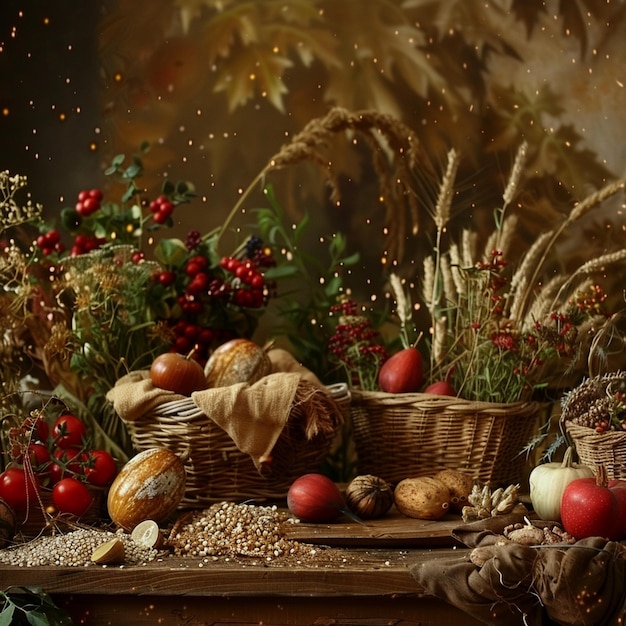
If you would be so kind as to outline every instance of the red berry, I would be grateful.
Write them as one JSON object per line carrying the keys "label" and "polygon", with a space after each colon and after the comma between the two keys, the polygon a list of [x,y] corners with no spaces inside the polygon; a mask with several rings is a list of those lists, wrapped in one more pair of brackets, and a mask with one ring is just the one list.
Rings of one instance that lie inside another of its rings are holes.
{"label": "red berry", "polygon": [[256,272],[255,271],[249,281],[250,286],[256,289],[262,288],[264,284],[264,278],[260,273]]}
{"label": "red berry", "polygon": [[163,271],[158,274],[158,282],[162,285],[166,287],[172,285],[175,281],[175,276],[173,272],[169,271]]}
{"label": "red berry", "polygon": [[103,192],[99,189],[92,189],[88,191],[88,195],[89,197],[94,199],[99,204],[101,203],[103,196]]}
{"label": "red berry", "polygon": [[158,211],[154,213],[153,218],[154,222],[158,224],[162,224],[166,222],[169,216],[167,215],[159,209]]}
{"label": "red berry", "polygon": [[77,210],[79,214],[88,216],[91,215],[99,209],[100,205],[98,201],[91,197],[87,197],[81,204],[82,212]]}
{"label": "red berry", "polygon": [[188,261],[185,267],[185,271],[187,275],[191,277],[195,277],[201,270],[202,269],[199,264],[195,262],[190,260],[191,261]]}

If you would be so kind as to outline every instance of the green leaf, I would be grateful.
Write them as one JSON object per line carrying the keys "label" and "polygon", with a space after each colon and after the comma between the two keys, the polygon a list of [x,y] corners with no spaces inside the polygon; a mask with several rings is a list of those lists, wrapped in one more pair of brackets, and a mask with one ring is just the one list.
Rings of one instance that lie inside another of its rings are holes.
{"label": "green leaf", "polygon": [[112,160],[112,166],[117,167],[121,166],[125,159],[126,158],[124,154],[117,154]]}
{"label": "green leaf", "polygon": [[0,626],[10,626],[14,623],[13,618],[15,610],[15,606],[11,601],[7,599],[1,612],[0,613]]}
{"label": "green leaf", "polygon": [[296,227],[293,231],[293,235],[294,241],[298,242],[300,238],[308,226],[310,222],[310,217],[308,213],[305,213],[301,218],[300,222],[296,226]]}
{"label": "green leaf", "polygon": [[360,258],[360,253],[357,252],[347,257],[344,257],[341,261],[341,263],[345,266],[353,266],[357,264],[359,262]]}
{"label": "green leaf", "polygon": [[163,182],[161,190],[163,194],[164,195],[168,196],[174,193],[175,189],[175,186],[173,182],[169,179],[165,179]]}
{"label": "green leaf", "polygon": [[178,266],[182,264],[184,259],[188,255],[188,251],[183,241],[175,238],[161,240],[155,248],[154,251],[155,256],[160,263],[167,266]]}
{"label": "green leaf", "polygon": [[271,280],[276,280],[290,277],[294,276],[298,274],[298,270],[295,266],[290,264],[285,265],[272,267],[267,269],[264,273],[266,279]]}
{"label": "green leaf", "polygon": [[50,622],[46,614],[42,614],[38,612],[34,611],[28,611],[26,615],[27,622],[33,626],[49,626],[57,622]]}
{"label": "green leaf", "polygon": [[127,179],[133,179],[137,177],[141,174],[142,170],[142,165],[137,163],[133,163],[126,168],[123,173],[122,176]]}

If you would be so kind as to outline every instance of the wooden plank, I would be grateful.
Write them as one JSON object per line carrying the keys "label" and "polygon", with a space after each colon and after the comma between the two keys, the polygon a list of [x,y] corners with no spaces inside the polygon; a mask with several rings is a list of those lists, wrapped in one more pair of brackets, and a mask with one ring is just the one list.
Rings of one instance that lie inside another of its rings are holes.
{"label": "wooden plank", "polygon": [[286,526],[285,534],[290,538],[309,543],[346,547],[403,547],[412,548],[416,547],[429,548],[460,545],[452,535],[452,531],[463,524],[461,516],[450,514],[437,521],[422,520],[409,518],[401,514],[394,508],[383,518],[362,523],[357,523],[344,516],[330,524],[309,524],[301,522]]}
{"label": "wooden plank", "polygon": [[402,596],[381,598],[351,597],[340,598],[292,597],[283,598],[261,597],[232,599],[227,597],[202,598],[187,596],[178,598],[154,596],[119,596],[112,602],[110,597],[94,595],[54,597],[57,603],[68,611],[75,623],[84,626],[109,626],[113,625],[138,626],[256,626],[262,624],[268,626],[476,626],[483,624],[456,608],[432,597],[416,599]]}
{"label": "wooden plank", "polygon": [[271,563],[250,559],[201,559],[168,557],[160,561],[135,566],[43,567],[20,567],[0,566],[0,586],[15,585],[41,586],[50,593],[121,595],[151,595],[170,596],[183,595],[206,596],[319,596],[323,597],[404,595],[418,598],[424,593],[410,573],[411,565],[435,558],[463,558],[468,550],[441,549],[435,550],[364,550],[360,549],[324,551],[320,549],[317,559],[300,564],[278,560]]}

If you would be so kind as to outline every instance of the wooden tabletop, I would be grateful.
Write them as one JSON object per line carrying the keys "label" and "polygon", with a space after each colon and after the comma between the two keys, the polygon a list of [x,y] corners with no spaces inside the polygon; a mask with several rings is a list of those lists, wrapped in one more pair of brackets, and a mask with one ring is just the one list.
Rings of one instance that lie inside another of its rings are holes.
{"label": "wooden tabletop", "polygon": [[299,561],[277,558],[270,562],[242,557],[197,558],[168,556],[141,565],[64,567],[21,567],[0,565],[0,587],[19,585],[42,588],[70,613],[75,622],[84,626],[170,624],[192,626],[210,625],[246,626],[251,625],[298,626],[302,625],[381,626],[385,624],[416,626],[474,625],[479,623],[443,601],[426,595],[411,574],[412,566],[431,559],[465,559],[469,550],[452,539],[451,531],[460,521],[454,516],[436,523],[414,520],[392,514],[380,521],[357,524],[345,518],[334,524],[294,524],[288,531],[291,538],[310,544],[316,556]]}

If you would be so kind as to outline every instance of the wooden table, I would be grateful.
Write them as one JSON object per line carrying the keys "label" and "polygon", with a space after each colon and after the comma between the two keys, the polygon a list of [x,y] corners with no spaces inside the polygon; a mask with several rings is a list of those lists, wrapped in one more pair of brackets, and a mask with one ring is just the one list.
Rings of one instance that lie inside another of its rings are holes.
{"label": "wooden table", "polygon": [[462,557],[450,548],[432,550],[374,550],[350,549],[350,561],[340,566],[294,567],[247,565],[240,563],[210,563],[200,566],[201,559],[169,559],[143,566],[121,567],[48,567],[26,568],[0,567],[0,586],[10,584],[40,586],[50,593],[59,606],[66,608],[76,623],[88,626],[182,624],[189,626],[212,625],[301,625],[382,626],[388,624],[407,626],[447,626],[479,623],[455,608],[422,593],[409,571],[409,566],[422,560],[443,556]]}
{"label": "wooden table", "polygon": [[326,525],[294,525],[293,538],[331,546],[333,558],[300,565],[284,564],[278,559],[268,564],[242,559],[203,560],[170,556],[159,561],[137,566],[39,567],[25,568],[0,566],[0,587],[11,585],[39,586],[49,593],[58,604],[69,612],[75,623],[87,626],[166,625],[204,626],[208,625],[339,626],[472,626],[480,623],[451,605],[425,594],[410,573],[411,566],[430,559],[465,559],[469,550],[451,539],[450,530],[459,523],[458,518],[436,523],[391,516],[384,521],[356,528],[349,523]]}

